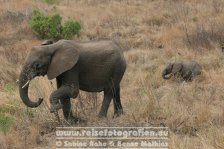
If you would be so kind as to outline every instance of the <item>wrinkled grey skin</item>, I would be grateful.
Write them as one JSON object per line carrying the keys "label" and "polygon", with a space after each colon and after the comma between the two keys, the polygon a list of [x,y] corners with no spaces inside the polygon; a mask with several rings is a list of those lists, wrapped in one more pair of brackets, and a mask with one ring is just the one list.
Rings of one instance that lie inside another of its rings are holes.
{"label": "wrinkled grey skin", "polygon": [[202,68],[197,62],[193,61],[179,61],[175,62],[167,64],[162,72],[162,77],[165,79],[170,79],[174,74],[174,77],[180,81],[192,81],[193,78],[201,74]]}
{"label": "wrinkled grey skin", "polygon": [[99,117],[106,117],[109,105],[113,97],[114,109],[114,116],[118,116],[123,113],[123,111],[120,99],[120,82],[124,74],[126,67],[126,63],[121,49],[117,44],[110,40],[102,40],[86,42],[77,42],[69,40],[61,40],[55,43],[51,42],[42,44],[42,45],[33,47],[28,56],[20,75],[19,82],[19,90],[20,96],[25,105],[32,108],[37,107],[40,105],[43,99],[39,99],[35,102],[31,100],[28,95],[28,90],[29,84],[24,87],[28,80],[31,80],[37,76],[42,76],[47,75],[49,80],[56,78],[58,89],[51,94],[50,98],[51,108],[51,112],[54,112],[62,108],[65,119],[74,118],[72,114],[70,98],[74,98],[78,96],[80,90],[78,89],[89,92],[99,92],[104,91],[104,97],[101,109],[99,113]]}

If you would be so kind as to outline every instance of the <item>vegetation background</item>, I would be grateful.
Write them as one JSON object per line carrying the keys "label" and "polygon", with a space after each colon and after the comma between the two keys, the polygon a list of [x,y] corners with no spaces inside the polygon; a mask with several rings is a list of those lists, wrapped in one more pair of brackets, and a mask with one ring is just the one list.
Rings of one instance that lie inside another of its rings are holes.
{"label": "vegetation background", "polygon": [[[42,41],[34,34],[29,25],[30,18],[33,10],[38,9],[50,15],[57,13],[62,16],[62,21],[69,19],[79,20],[82,28],[79,37],[74,37],[74,40],[91,40],[101,38],[110,38],[118,42],[122,46],[128,66],[121,85],[121,96],[125,114],[118,118],[112,119],[113,108],[111,104],[108,119],[98,119],[96,115],[102,102],[102,93],[92,94],[82,92],[78,99],[73,99],[73,111],[88,122],[84,126],[166,126],[170,128],[169,149],[224,149],[224,55],[223,51],[224,41],[224,0],[218,0],[96,0],[0,0],[0,115],[0,148],[47,148],[53,148],[55,144],[55,128],[57,124],[53,115],[49,113],[49,105],[48,98],[50,93],[55,89],[55,85],[44,77],[35,79],[31,85],[30,95],[33,99],[40,96],[44,96],[45,102],[37,109],[27,109],[19,97],[16,81],[27,54],[33,45],[39,45]],[[203,67],[203,75],[192,82],[177,83],[173,80],[166,81],[161,78],[161,71],[167,62],[185,59],[198,61]]]}

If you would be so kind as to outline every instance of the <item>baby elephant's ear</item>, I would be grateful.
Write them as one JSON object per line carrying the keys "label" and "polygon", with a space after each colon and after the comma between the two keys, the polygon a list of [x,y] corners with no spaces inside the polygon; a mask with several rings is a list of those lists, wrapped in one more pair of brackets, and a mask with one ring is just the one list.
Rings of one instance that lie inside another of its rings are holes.
{"label": "baby elephant's ear", "polygon": [[48,68],[48,70],[47,75],[49,80],[51,80],[55,78],[64,72],[72,68],[77,62],[79,58],[79,54],[77,50],[72,48],[67,48],[69,49],[60,49],[55,52],[52,56],[51,62]]}
{"label": "baby elephant's ear", "polygon": [[183,67],[183,64],[179,62],[175,63],[173,63],[172,72],[174,74],[178,72],[180,72]]}

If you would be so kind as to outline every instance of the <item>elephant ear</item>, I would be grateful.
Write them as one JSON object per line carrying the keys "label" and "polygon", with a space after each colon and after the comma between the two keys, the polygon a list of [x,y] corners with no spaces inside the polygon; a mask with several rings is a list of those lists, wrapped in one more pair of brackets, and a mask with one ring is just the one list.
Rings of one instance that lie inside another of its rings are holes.
{"label": "elephant ear", "polygon": [[52,39],[48,39],[50,40],[46,40],[41,43],[41,45],[49,45],[54,43],[54,40]]}
{"label": "elephant ear", "polygon": [[55,52],[52,57],[50,65],[49,64],[47,75],[49,80],[51,80],[55,78],[64,72],[72,68],[77,62],[79,58],[79,54],[77,50],[72,48],[67,48],[69,49],[60,49]]}
{"label": "elephant ear", "polygon": [[174,74],[178,73],[179,72],[180,72],[183,67],[182,63],[173,63],[172,72]]}

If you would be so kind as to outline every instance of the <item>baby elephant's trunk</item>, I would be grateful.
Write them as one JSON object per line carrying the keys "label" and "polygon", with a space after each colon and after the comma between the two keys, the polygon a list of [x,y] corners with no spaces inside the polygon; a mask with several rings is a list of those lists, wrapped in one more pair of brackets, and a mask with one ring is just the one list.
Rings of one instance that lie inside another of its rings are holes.
{"label": "baby elephant's trunk", "polygon": [[167,80],[171,78],[172,77],[171,73],[169,76],[169,72],[168,74],[166,70],[165,69],[162,73],[163,80],[164,79],[166,79]]}

